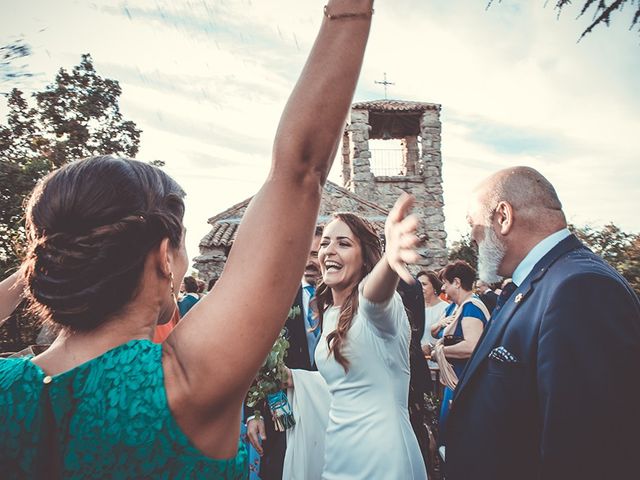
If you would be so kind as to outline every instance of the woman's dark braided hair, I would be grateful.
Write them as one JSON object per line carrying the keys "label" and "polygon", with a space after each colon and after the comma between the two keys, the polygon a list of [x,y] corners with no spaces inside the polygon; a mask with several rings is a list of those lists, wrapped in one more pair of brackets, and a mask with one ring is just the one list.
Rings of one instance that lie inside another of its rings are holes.
{"label": "woman's dark braided hair", "polygon": [[28,242],[28,252],[25,260],[28,289],[33,311],[43,319],[73,330],[84,331],[93,329],[122,308],[134,297],[139,284],[147,254],[164,239],[168,238],[172,247],[179,248],[183,232],[184,192],[176,182],[160,169],[139,161],[109,156],[98,156],[72,162],[49,174],[34,190],[26,208],[26,226]]}

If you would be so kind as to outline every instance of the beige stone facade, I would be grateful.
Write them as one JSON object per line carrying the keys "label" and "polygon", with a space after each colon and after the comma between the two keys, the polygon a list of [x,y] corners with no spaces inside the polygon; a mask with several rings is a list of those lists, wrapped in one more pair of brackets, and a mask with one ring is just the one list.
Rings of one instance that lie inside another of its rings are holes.
{"label": "beige stone facade", "polygon": [[[392,207],[401,190],[413,194],[416,199],[415,212],[421,219],[420,233],[428,238],[421,251],[423,268],[439,269],[447,263],[447,256],[443,206],[440,105],[428,103],[390,100],[356,103],[352,106],[351,121],[343,136],[342,149],[342,174],[344,186],[359,196],[388,210]],[[375,175],[372,163],[376,152],[370,148],[370,140],[395,140],[400,140],[401,147],[396,154],[396,170]]]}
{"label": "beige stone facade", "polygon": [[[415,212],[421,219],[420,234],[426,235],[427,240],[420,251],[422,258],[419,268],[439,269],[447,263],[446,234],[444,227],[442,175],[440,105],[428,103],[385,100],[353,104],[350,122],[345,131],[342,144],[342,187],[330,182],[324,188],[318,223],[325,224],[333,212],[346,211],[358,214],[372,222],[382,237],[385,217],[402,190],[413,194],[416,199]],[[209,219],[211,230],[200,242],[200,255],[194,259],[194,265],[202,279],[218,278],[221,273],[234,240],[237,228],[251,199],[250,198]],[[386,169],[375,168],[377,152],[370,147],[370,140],[400,140],[400,148],[384,152],[388,155]]]}
{"label": "beige stone facade", "polygon": [[[200,255],[194,259],[194,267],[198,270],[200,278],[207,280],[214,278],[218,278],[222,271],[228,255],[236,236],[238,226],[251,200],[250,197],[244,201],[231,207],[208,220],[212,230],[200,241]],[[334,212],[351,212],[359,215],[370,221],[382,237],[384,230],[384,222],[388,213],[386,209],[359,197],[346,189],[329,181],[324,187],[318,220],[319,226],[327,223]]]}

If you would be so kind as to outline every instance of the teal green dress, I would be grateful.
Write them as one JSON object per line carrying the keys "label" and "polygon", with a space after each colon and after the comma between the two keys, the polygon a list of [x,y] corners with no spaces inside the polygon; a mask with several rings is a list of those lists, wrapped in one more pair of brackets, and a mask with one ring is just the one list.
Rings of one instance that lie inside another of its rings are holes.
{"label": "teal green dress", "polygon": [[[209,459],[193,446],[177,424],[169,409],[165,391],[162,364],[162,346],[146,340],[133,340],[109,351],[100,356],[69,371],[49,378],[30,358],[0,359],[0,470],[2,478],[26,479],[38,477],[39,447],[56,445],[61,478],[168,479],[244,479],[248,477],[247,451],[240,441],[236,457],[224,460]],[[56,425],[51,431],[54,437],[42,438],[50,424]],[[46,420],[52,411],[55,423]]]}

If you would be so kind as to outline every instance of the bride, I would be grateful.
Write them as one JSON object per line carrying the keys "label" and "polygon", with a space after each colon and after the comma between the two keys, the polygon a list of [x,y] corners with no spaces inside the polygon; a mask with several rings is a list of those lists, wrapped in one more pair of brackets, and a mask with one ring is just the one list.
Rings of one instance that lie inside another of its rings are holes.
{"label": "bride", "polygon": [[[410,423],[408,409],[410,325],[400,296],[395,292],[400,277],[409,282],[414,281],[404,264],[418,259],[414,247],[419,242],[415,234],[417,218],[406,215],[412,204],[412,197],[403,194],[390,213],[385,225],[386,251],[381,255],[380,240],[369,223],[354,214],[338,213],[324,229],[319,252],[322,280],[317,292],[318,311],[322,333],[315,355],[319,373],[292,369],[289,386],[293,388],[292,402],[297,424],[288,434],[283,478],[328,479],[425,479],[427,475],[419,447]],[[324,397],[326,401],[324,412],[318,411]]]}

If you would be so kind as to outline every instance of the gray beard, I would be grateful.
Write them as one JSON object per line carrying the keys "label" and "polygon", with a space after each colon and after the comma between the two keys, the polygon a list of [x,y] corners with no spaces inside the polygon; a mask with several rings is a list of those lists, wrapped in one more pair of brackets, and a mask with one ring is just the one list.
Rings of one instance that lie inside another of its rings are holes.
{"label": "gray beard", "polygon": [[501,281],[502,277],[498,274],[498,270],[506,253],[506,249],[491,227],[484,227],[484,240],[478,244],[478,273],[481,280],[489,284]]}

